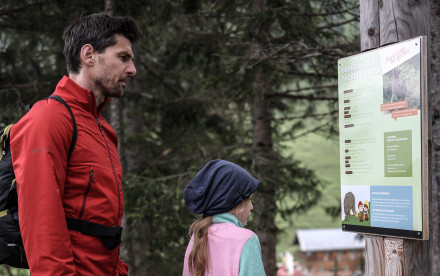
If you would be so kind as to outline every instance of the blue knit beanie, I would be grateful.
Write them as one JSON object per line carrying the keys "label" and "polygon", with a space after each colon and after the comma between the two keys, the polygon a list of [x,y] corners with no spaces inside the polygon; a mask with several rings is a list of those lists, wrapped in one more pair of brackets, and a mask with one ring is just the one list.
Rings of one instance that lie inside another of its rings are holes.
{"label": "blue knit beanie", "polygon": [[184,191],[184,196],[185,202],[189,210],[196,214],[203,214],[204,217],[224,213],[229,211],[240,203],[243,199],[247,198],[256,191],[260,184],[260,181],[251,176],[248,172],[239,166],[231,162],[223,160],[214,160],[208,162],[197,174],[186,187]]}

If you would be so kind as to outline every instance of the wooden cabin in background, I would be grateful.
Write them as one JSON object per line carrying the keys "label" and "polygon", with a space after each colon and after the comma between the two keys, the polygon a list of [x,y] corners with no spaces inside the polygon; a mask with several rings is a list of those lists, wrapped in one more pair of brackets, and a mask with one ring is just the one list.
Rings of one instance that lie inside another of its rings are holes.
{"label": "wooden cabin in background", "polygon": [[344,232],[339,228],[334,229],[317,229],[297,230],[294,243],[300,245],[300,252],[296,255],[301,259],[302,275],[315,276],[347,276],[364,275],[364,260],[365,244],[364,237],[358,233]]}

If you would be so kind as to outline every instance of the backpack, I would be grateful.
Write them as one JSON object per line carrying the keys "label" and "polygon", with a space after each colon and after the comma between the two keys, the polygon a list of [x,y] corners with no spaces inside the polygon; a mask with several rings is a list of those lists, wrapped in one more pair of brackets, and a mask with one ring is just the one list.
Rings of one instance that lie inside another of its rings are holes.
{"label": "backpack", "polygon": [[[12,125],[9,125],[0,131],[0,141],[1,145],[0,162],[0,264],[6,264],[13,267],[20,268],[28,268],[28,265],[20,232],[18,220],[18,208],[15,176],[13,168],[9,143],[10,139],[9,133]],[[76,122],[73,114],[67,103],[61,97],[54,95],[47,97],[62,103],[67,109],[71,115],[73,126],[73,137],[69,149],[68,158],[68,162],[76,144],[77,132]],[[27,112],[32,106],[27,106]]]}

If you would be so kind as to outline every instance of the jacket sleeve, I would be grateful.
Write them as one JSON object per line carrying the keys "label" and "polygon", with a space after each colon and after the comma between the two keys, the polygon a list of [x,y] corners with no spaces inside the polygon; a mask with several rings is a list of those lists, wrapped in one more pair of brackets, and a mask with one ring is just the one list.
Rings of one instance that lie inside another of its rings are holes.
{"label": "jacket sleeve", "polygon": [[118,265],[119,275],[120,276],[127,276],[128,274],[128,270],[129,268],[127,264],[122,261],[122,259],[119,259]]}
{"label": "jacket sleeve", "polygon": [[261,248],[259,240],[256,234],[247,241],[242,250],[240,258],[239,272],[239,276],[266,276],[263,265],[261,253]]}
{"label": "jacket sleeve", "polygon": [[64,106],[52,99],[39,101],[11,130],[11,149],[14,171],[16,176],[19,212],[19,222],[30,271],[32,276],[51,275],[76,275],[73,259],[70,238],[66,223],[62,200],[66,175],[67,159],[68,151],[73,134],[73,128],[70,114]]}

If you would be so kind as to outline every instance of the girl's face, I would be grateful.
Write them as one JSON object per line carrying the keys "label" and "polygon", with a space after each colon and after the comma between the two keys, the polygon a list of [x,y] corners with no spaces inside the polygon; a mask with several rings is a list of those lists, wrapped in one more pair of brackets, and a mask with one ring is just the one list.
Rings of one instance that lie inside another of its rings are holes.
{"label": "girl's face", "polygon": [[253,195],[252,194],[249,198],[245,199],[238,205],[231,210],[231,213],[235,215],[243,225],[247,225],[248,220],[253,209],[252,200]]}

